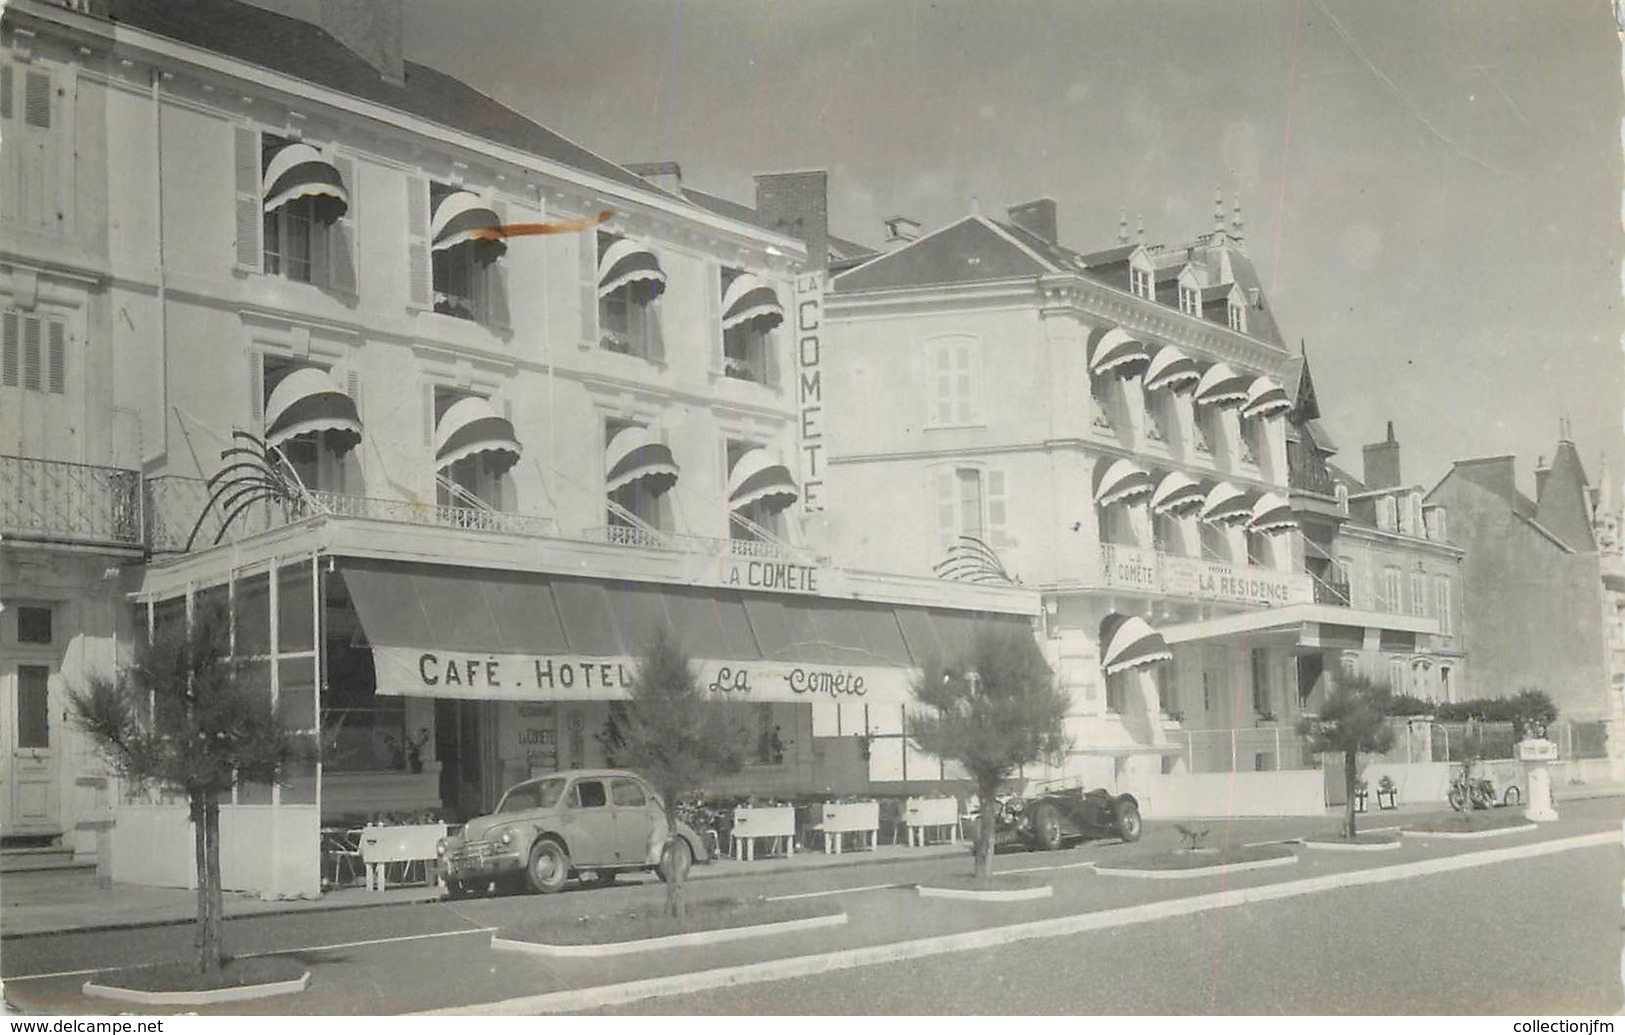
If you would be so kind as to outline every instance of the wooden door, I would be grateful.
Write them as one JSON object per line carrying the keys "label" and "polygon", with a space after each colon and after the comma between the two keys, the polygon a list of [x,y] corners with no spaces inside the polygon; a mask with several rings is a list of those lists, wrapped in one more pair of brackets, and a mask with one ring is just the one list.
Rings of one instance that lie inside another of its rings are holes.
{"label": "wooden door", "polygon": [[5,674],[1,705],[7,718],[5,793],[0,827],[6,835],[29,836],[60,834],[59,795],[56,776],[59,730],[53,728],[50,701],[50,686],[56,674],[49,665],[19,664]]}

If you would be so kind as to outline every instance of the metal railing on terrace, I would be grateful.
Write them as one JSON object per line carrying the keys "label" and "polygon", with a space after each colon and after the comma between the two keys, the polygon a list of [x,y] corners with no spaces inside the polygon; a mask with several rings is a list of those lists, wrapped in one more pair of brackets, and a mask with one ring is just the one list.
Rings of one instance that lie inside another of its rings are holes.
{"label": "metal railing on terrace", "polygon": [[0,454],[0,535],[71,543],[140,546],[142,542],[142,501],[140,473],[126,469]]}
{"label": "metal railing on terrace", "polygon": [[[802,559],[807,552],[767,542],[697,536],[626,525],[599,526],[571,534],[563,533],[553,517],[485,508],[363,496],[312,490],[296,501],[268,501],[253,503],[233,520],[231,530],[221,540],[258,534],[319,514],[358,518],[422,526],[506,534],[645,549],[666,549],[685,553],[779,560]],[[146,479],[145,506],[147,538],[155,552],[186,551],[189,536],[193,550],[213,545],[226,515],[219,505],[209,506],[210,492],[205,480],[184,476],[159,476]]]}
{"label": "metal railing on terrace", "polygon": [[1302,445],[1291,445],[1288,450],[1288,487],[1332,496],[1335,494],[1335,484],[1324,461],[1317,456],[1311,456]]}

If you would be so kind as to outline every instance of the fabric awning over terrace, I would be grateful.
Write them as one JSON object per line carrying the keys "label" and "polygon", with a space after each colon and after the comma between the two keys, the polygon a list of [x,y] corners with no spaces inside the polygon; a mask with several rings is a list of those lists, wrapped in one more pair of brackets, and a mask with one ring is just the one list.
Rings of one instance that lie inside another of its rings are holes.
{"label": "fabric awning over terrace", "polygon": [[273,387],[265,405],[266,445],[276,446],[301,435],[317,432],[328,432],[330,444],[339,452],[345,451],[360,443],[363,429],[354,400],[336,384],[329,372],[313,367],[305,367],[290,372]]}

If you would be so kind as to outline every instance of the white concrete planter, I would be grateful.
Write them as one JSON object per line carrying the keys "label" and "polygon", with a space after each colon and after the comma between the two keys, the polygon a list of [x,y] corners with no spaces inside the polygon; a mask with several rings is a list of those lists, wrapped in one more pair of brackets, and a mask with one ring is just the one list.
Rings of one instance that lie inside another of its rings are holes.
{"label": "white concrete planter", "polygon": [[94,978],[82,985],[84,995],[144,1005],[168,1005],[191,1006],[208,1005],[265,998],[302,991],[308,986],[310,974],[307,969],[300,978],[287,981],[200,991],[148,991],[97,984]]}
{"label": "white concrete planter", "polygon": [[1400,847],[1401,841],[1397,838],[1387,842],[1369,842],[1365,843],[1353,842],[1323,841],[1303,840],[1299,842],[1305,848],[1317,850],[1340,852],[1370,852],[1396,850]]}
{"label": "white concrete planter", "polygon": [[1435,831],[1412,829],[1407,828],[1404,832],[1404,836],[1467,840],[1485,838],[1540,829],[1535,822],[1513,826],[1501,827],[1475,831]]}
{"label": "white concrete planter", "polygon": [[1243,872],[1295,864],[1298,860],[1296,854],[1279,858],[1186,869],[1165,870],[1121,869],[1096,866],[1094,872],[1100,875],[1163,880],[1191,879],[1223,874]]}

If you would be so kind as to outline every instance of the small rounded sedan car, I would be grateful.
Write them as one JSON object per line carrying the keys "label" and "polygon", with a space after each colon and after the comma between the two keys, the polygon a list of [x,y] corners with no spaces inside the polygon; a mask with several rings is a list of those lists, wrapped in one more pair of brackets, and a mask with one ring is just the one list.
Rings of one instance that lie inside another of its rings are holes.
{"label": "small rounded sedan car", "polygon": [[[471,819],[441,845],[440,864],[450,898],[482,893],[490,885],[524,887],[545,894],[558,892],[572,876],[611,880],[616,873],[654,871],[663,875],[667,827],[662,801],[642,778],[625,770],[571,770],[521,782],[507,790],[492,814]],[[683,875],[694,861],[709,862],[701,837],[680,821],[673,865]]]}

